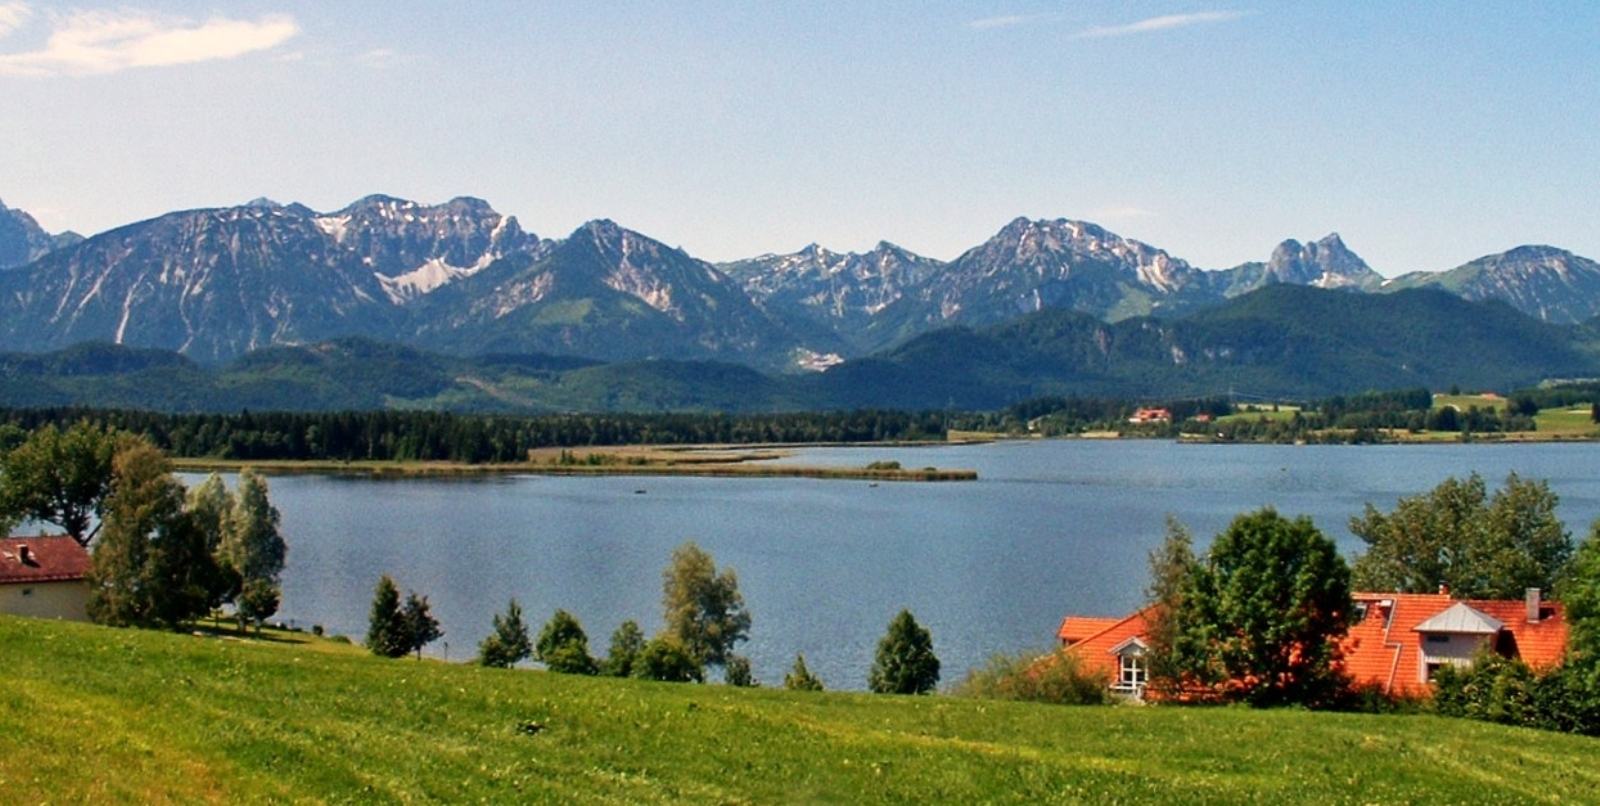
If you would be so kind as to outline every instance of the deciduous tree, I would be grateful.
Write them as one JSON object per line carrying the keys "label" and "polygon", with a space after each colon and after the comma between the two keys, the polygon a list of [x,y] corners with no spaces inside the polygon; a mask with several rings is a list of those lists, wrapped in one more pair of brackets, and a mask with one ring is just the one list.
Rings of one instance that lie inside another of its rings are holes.
{"label": "deciduous tree", "polygon": [[1308,517],[1287,520],[1270,507],[1236,518],[1226,531],[1217,536],[1205,558],[1188,577],[1175,623],[1175,650],[1187,673],[1212,686],[1221,697],[1261,706],[1296,704],[1312,706],[1331,704],[1347,685],[1338,665],[1340,641],[1346,633],[1352,606],[1348,569],[1332,541],[1319,532]]}
{"label": "deciduous tree", "polygon": [[239,476],[237,497],[231,512],[224,522],[227,526],[219,550],[221,557],[239,574],[242,590],[234,605],[242,621],[252,621],[258,625],[275,613],[279,604],[282,572],[286,564],[287,544],[280,530],[281,514],[270,502],[268,483],[251,468],[245,468]]}
{"label": "deciduous tree", "polygon": [[534,658],[545,665],[550,671],[567,674],[594,675],[598,665],[588,653],[588,637],[578,621],[571,613],[559,608],[541,630],[535,645]]}
{"label": "deciduous tree", "polygon": [[637,623],[631,620],[623,622],[611,636],[607,656],[601,667],[601,673],[613,677],[631,677],[637,659],[645,647],[646,642],[642,631]]}
{"label": "deciduous tree", "polygon": [[1463,481],[1451,477],[1424,495],[1401,498],[1392,512],[1384,514],[1368,503],[1364,516],[1352,520],[1350,529],[1368,545],[1368,551],[1356,559],[1353,569],[1354,586],[1366,590],[1420,593],[1433,592],[1443,585],[1460,598],[1520,598],[1528,587],[1551,589],[1572,552],[1572,539],[1554,513],[1558,500],[1545,482],[1524,480],[1513,472],[1490,499],[1482,478],[1475,472]]}
{"label": "deciduous tree", "polygon": [[876,693],[905,694],[923,694],[932,691],[939,681],[940,663],[933,651],[931,632],[917,623],[910,611],[902,609],[890,622],[885,636],[880,640],[873,665],[869,673],[869,689]]}
{"label": "deciduous tree", "polygon": [[694,656],[672,636],[659,636],[647,643],[636,658],[632,671],[633,678],[669,682],[704,682],[704,667]]}
{"label": "deciduous tree", "polygon": [[747,639],[752,621],[738,588],[737,576],[732,568],[718,572],[710,555],[691,541],[678,547],[673,553],[668,567],[663,573],[663,604],[665,612],[666,634],[672,637],[702,665],[724,665],[738,643]]}
{"label": "deciduous tree", "polygon": [[51,424],[33,430],[22,444],[0,456],[0,521],[33,520],[55,524],[86,548],[96,537],[111,489],[114,457],[121,439],[117,433],[85,422],[78,422],[61,431]]}
{"label": "deciduous tree", "polygon": [[218,568],[206,544],[205,534],[185,508],[185,489],[171,473],[164,454],[140,438],[127,438],[113,460],[111,492],[104,506],[104,526],[89,575],[89,613],[96,622],[120,626],[165,625],[173,628],[205,613],[218,583]]}

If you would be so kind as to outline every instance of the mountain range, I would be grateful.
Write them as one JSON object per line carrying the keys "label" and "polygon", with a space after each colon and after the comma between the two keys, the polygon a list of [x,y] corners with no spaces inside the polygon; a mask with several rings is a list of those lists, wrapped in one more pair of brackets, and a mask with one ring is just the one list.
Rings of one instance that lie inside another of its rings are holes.
{"label": "mountain range", "polygon": [[87,238],[49,235],[25,212],[0,208],[0,350],[38,352],[92,340],[177,351],[204,364],[221,364],[262,348],[360,336],[451,354],[548,353],[605,361],[656,359],[729,361],[771,371],[821,369],[903,344],[917,336],[955,324],[978,329],[1044,310],[1072,310],[1109,323],[1145,316],[1170,317],[1200,311],[1265,286],[1280,284],[1373,293],[1432,286],[1471,300],[1498,299],[1539,320],[1568,325],[1600,315],[1600,264],[1549,246],[1521,247],[1442,273],[1416,273],[1385,281],[1334,234],[1311,242],[1285,241],[1265,261],[1206,271],[1160,249],[1082,221],[1017,219],[952,261],[935,260],[885,242],[866,253],[837,253],[814,244],[800,250],[713,265],[611,221],[592,221],[559,240],[538,237],[481,200],[461,197],[435,206],[375,194],[329,214],[261,199],[235,207],[174,212]]}
{"label": "mountain range", "polygon": [[[838,253],[814,244],[795,252],[713,264],[607,220],[591,221],[560,240],[538,237],[482,200],[462,197],[434,206],[375,194],[331,213],[260,199],[235,207],[179,211],[89,237],[47,234],[28,213],[0,206],[0,379],[16,383],[0,404],[82,402],[84,397],[163,407],[421,405],[496,410],[827,407],[842,406],[986,407],[1040,394],[1197,395],[1236,385],[1274,394],[1315,395],[1397,385],[1464,383],[1491,387],[1600,373],[1594,331],[1582,324],[1600,314],[1600,264],[1549,246],[1523,246],[1446,271],[1384,279],[1333,234],[1312,242],[1283,241],[1265,261],[1212,271],[1085,221],[1017,219],[950,262],[925,257],[885,241],[867,253]],[[148,383],[207,391],[151,403]],[[426,382],[393,383],[406,372]]]}

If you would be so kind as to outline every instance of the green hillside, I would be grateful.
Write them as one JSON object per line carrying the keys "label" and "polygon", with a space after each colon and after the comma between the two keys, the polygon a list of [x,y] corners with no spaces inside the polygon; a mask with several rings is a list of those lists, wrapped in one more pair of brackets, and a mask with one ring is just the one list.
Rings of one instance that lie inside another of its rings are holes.
{"label": "green hillside", "polygon": [[888,350],[846,362],[823,373],[773,374],[737,364],[667,359],[609,363],[557,355],[456,356],[356,338],[256,351],[222,367],[203,367],[174,354],[109,345],[81,345],[51,354],[0,354],[0,407],[83,405],[177,411],[426,409],[492,413],[712,411],[755,412],[872,408],[993,410],[1030,398],[1064,395],[1160,398],[1219,395],[1233,389],[1267,397],[1307,399],[1379,389],[1462,387],[1506,392],[1550,379],[1600,376],[1600,335],[1588,327],[1551,325],[1526,317],[1501,302],[1471,303],[1433,289],[1371,295],[1287,285],[1270,285],[1212,308],[1173,318],[1139,317],[1107,324],[1085,313],[1050,308],[982,329],[952,327],[926,333]]}
{"label": "green hillside", "polygon": [[0,800],[12,803],[313,802],[812,803],[1589,803],[1600,786],[1600,741],[1465,721],[1230,709],[1058,707],[925,697],[916,698],[660,684],[377,658],[335,643],[246,642],[0,617],[0,652],[8,671],[0,708]]}

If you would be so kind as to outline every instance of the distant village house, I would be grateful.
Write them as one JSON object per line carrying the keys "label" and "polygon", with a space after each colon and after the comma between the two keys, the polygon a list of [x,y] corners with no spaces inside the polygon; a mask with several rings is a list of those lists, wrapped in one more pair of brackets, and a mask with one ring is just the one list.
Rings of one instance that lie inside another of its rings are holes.
{"label": "distant village house", "polygon": [[91,563],[90,553],[69,536],[41,536],[32,538],[13,537],[0,539],[0,613],[25,616],[87,621],[87,604],[89,591],[86,579]]}
{"label": "distant village house", "polygon": [[1170,410],[1163,408],[1139,408],[1127,421],[1132,424],[1154,424],[1169,423],[1173,420]]}
{"label": "distant village house", "polygon": [[[1442,665],[1469,666],[1478,652],[1485,649],[1506,657],[1519,658],[1536,669],[1559,664],[1566,650],[1568,629],[1560,604],[1543,600],[1541,589],[1529,588],[1523,600],[1459,600],[1444,592],[1437,594],[1353,593],[1357,619],[1342,645],[1344,666],[1357,686],[1371,686],[1389,696],[1426,698],[1433,693],[1429,681]],[[1142,698],[1148,678],[1146,638],[1154,608],[1147,607],[1125,617],[1115,619],[1067,616],[1057,634],[1062,645],[1086,670],[1103,674],[1114,693]]]}

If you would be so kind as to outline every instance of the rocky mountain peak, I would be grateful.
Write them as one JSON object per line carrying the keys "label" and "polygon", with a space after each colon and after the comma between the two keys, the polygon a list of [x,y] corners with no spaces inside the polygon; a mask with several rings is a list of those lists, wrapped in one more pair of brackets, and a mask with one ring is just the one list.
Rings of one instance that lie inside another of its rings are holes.
{"label": "rocky mountain peak", "polygon": [[1279,244],[1266,265],[1266,274],[1269,281],[1326,288],[1372,288],[1382,283],[1382,277],[1374,271],[1358,256],[1347,247],[1337,233],[1332,233],[1317,241],[1303,244],[1296,240],[1287,240]]}
{"label": "rocky mountain peak", "polygon": [[30,214],[22,210],[8,208],[0,200],[0,271],[21,266],[39,258],[53,250],[72,245],[83,239],[75,233],[69,232],[54,236],[45,231]]}

